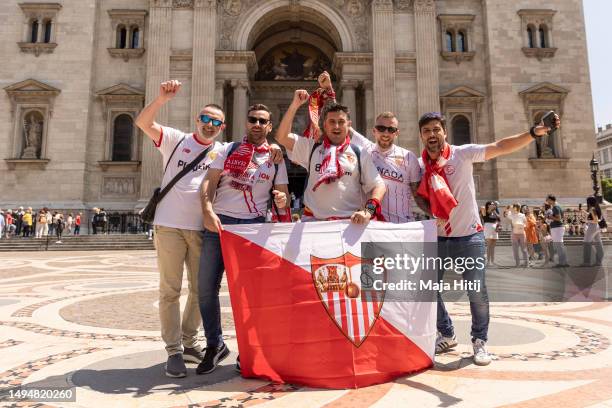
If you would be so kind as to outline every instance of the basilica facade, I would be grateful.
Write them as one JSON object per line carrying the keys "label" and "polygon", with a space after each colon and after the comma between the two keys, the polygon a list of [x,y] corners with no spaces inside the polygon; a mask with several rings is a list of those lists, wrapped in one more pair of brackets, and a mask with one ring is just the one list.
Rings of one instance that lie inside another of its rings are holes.
{"label": "basilica facade", "polygon": [[[0,103],[0,209],[19,205],[77,210],[97,207],[128,212],[141,207],[161,181],[162,159],[150,141],[135,127],[134,120],[143,106],[156,97],[161,81],[178,78],[184,85],[179,95],[161,111],[157,122],[187,131],[194,129],[195,117],[203,105],[213,102],[225,107],[228,127],[222,137],[228,141],[242,139],[248,105],[258,102],[270,106],[277,125],[297,88],[314,89],[316,76],[323,70],[331,72],[339,100],[350,108],[354,127],[367,135],[378,112],[395,111],[400,121],[400,145],[420,154],[417,121],[422,112],[441,111],[448,119],[448,138],[452,144],[487,143],[524,131],[550,109],[560,113],[563,129],[522,151],[474,167],[478,199],[541,203],[547,193],[555,193],[563,204],[576,204],[590,193],[589,161],[595,147],[592,105],[582,1],[548,0],[536,4],[527,0],[58,0],[51,2],[5,0],[0,10],[1,30]],[[293,165],[290,170],[292,189],[299,192],[305,174]],[[306,111],[294,123],[298,131],[306,125]]]}

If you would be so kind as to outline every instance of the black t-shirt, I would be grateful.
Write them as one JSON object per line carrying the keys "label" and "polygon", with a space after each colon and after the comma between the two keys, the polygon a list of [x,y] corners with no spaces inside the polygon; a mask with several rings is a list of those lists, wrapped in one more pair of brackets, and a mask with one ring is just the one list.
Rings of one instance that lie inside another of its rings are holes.
{"label": "black t-shirt", "polygon": [[[552,209],[552,212],[553,216],[560,216],[561,220],[563,219],[563,212],[562,208],[558,205],[554,205]],[[561,227],[563,226],[563,222],[561,221],[553,220],[550,225],[551,228]]]}
{"label": "black t-shirt", "polygon": [[486,214],[483,218],[483,222],[486,223],[494,223],[498,222],[500,218],[496,211],[492,211],[492,212]]}
{"label": "black t-shirt", "polygon": [[[603,219],[602,218],[602,212],[600,208],[595,208],[595,211],[599,220]],[[589,220],[593,220],[592,214],[590,210],[589,211],[587,219]]]}

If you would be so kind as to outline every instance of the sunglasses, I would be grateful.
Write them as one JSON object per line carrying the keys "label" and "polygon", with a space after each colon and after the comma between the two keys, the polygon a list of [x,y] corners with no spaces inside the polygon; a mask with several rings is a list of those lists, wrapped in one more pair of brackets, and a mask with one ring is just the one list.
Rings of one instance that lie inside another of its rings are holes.
{"label": "sunglasses", "polygon": [[248,116],[248,122],[251,124],[255,124],[259,123],[264,126],[271,122],[270,121],[269,119],[258,118],[250,116]]}
{"label": "sunglasses", "polygon": [[218,127],[222,125],[223,123],[223,121],[216,119],[214,119],[207,115],[203,114],[199,116],[199,118],[202,123],[207,124],[211,122],[213,126]]}
{"label": "sunglasses", "polygon": [[382,133],[386,132],[387,131],[392,134],[397,132],[398,130],[398,128],[390,126],[390,127],[385,126],[381,125],[376,125],[375,128],[378,131]]}

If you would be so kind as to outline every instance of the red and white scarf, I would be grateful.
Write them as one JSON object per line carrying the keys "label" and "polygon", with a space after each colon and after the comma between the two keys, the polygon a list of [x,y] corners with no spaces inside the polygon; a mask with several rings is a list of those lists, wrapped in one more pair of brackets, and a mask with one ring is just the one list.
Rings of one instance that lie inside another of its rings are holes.
{"label": "red and white scarf", "polygon": [[303,134],[305,138],[312,138],[316,141],[319,140],[321,133],[319,126],[319,120],[321,111],[328,100],[336,98],[335,92],[321,88],[319,88],[309,96],[308,105],[308,109],[310,122]]}
{"label": "red and white scarf", "polygon": [[252,177],[259,166],[253,162],[253,156],[255,152],[260,153],[264,153],[269,152],[270,148],[266,141],[261,145],[257,146],[247,141],[246,135],[242,141],[240,146],[225,160],[224,167],[224,173],[228,175],[232,178],[231,187],[240,191],[251,191],[255,181],[254,177]]}
{"label": "red and white scarf", "polygon": [[451,149],[449,144],[445,143],[439,157],[434,161],[430,159],[426,149],[422,153],[422,159],[425,166],[425,172],[423,180],[418,189],[417,193],[429,201],[432,214],[438,218],[449,220],[444,227],[445,231],[448,236],[451,232],[450,217],[451,212],[458,204],[450,189],[444,168],[451,154]]}
{"label": "red and white scarf", "polygon": [[325,136],[323,141],[324,157],[321,163],[319,174],[319,178],[311,191],[315,191],[322,183],[329,184],[339,179],[344,175],[344,171],[341,166],[339,160],[340,155],[346,150],[350,143],[350,138],[347,134],[344,142],[340,146],[332,145],[327,136]]}

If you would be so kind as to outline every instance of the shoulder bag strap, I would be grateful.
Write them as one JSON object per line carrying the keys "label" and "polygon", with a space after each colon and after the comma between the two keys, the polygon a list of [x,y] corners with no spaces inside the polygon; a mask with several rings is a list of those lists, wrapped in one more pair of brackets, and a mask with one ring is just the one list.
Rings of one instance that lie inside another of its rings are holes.
{"label": "shoulder bag strap", "polygon": [[204,159],[207,154],[211,149],[214,145],[214,141],[211,145],[202,152],[180,172],[160,191],[158,198],[158,202],[162,200],[163,198],[180,179],[193,170],[200,161]]}

